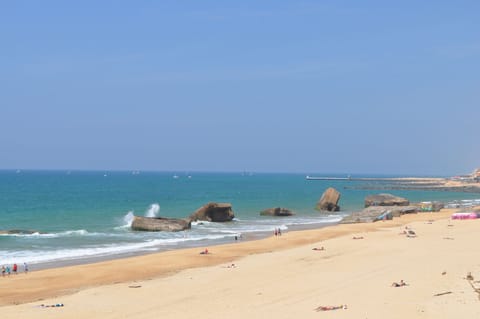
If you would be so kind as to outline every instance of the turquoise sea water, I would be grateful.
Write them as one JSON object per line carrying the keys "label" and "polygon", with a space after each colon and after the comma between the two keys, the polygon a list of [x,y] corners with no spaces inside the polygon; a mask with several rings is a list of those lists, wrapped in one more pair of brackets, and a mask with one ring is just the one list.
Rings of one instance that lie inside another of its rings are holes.
{"label": "turquoise sea water", "polygon": [[[313,181],[305,179],[305,175],[295,174],[199,173],[149,172],[19,171],[0,171],[0,230],[13,229],[35,230],[39,233],[27,235],[0,235],[0,264],[7,264],[28,262],[32,265],[56,262],[80,262],[97,258],[113,258],[123,255],[144,253],[193,246],[205,246],[223,242],[230,242],[241,233],[243,238],[251,238],[281,228],[286,231],[299,227],[321,227],[338,222],[344,214],[362,209],[365,196],[379,191],[357,189],[363,182],[343,181]],[[232,223],[203,223],[193,224],[192,229],[184,232],[170,233],[133,232],[129,227],[132,214],[169,217],[186,217],[207,202],[231,202],[236,218]],[[478,199],[479,194],[421,191],[387,191],[390,193],[408,198],[411,202],[436,200],[449,201]],[[313,209],[320,196],[329,187],[334,187],[341,192],[341,212],[325,215]],[[279,206],[288,208],[296,212],[295,216],[283,218],[263,217],[258,215],[261,210]]]}

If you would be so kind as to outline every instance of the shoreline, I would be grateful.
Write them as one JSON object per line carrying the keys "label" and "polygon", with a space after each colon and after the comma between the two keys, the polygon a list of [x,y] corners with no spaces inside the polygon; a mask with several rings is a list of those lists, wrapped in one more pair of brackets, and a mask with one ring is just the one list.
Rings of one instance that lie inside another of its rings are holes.
{"label": "shoreline", "polygon": [[171,250],[162,252],[85,264],[43,269],[25,274],[12,275],[8,278],[1,278],[3,288],[0,292],[0,306],[4,306],[38,301],[47,298],[69,295],[87,288],[166,277],[185,270],[211,266],[235,262],[242,258],[249,256],[281,251],[292,248],[310,245],[334,238],[353,234],[373,232],[386,228],[399,227],[415,221],[437,220],[449,218],[454,209],[445,209],[440,212],[434,213],[420,213],[407,215],[388,221],[364,224],[339,224],[313,229],[289,231],[277,238],[272,235],[265,238],[252,240],[242,240],[238,242],[217,245],[208,247],[211,253],[206,256],[199,256],[200,247]]}
{"label": "shoreline", "polygon": [[[124,259],[142,256],[158,254],[171,251],[189,249],[201,249],[205,247],[212,247],[231,244],[261,240],[267,238],[273,234],[269,231],[259,231],[257,232],[253,232],[243,233],[241,237],[237,241],[226,238],[215,240],[205,240],[205,242],[193,242],[187,245],[181,245],[180,247],[174,246],[160,248],[156,251],[149,251],[129,252],[118,254],[114,254],[62,260],[43,262],[33,264],[29,264],[30,271],[40,271],[54,268],[56,269],[66,267],[85,265]],[[333,222],[329,223],[307,224],[298,224],[289,226],[284,232],[299,231],[316,229],[320,229],[326,227],[334,226],[338,224],[338,222]]]}

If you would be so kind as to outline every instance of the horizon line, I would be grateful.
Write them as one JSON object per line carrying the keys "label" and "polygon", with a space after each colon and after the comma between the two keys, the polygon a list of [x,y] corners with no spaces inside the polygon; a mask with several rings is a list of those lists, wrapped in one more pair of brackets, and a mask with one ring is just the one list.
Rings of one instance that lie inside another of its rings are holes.
{"label": "horizon line", "polygon": [[374,176],[419,177],[447,177],[460,175],[464,174],[445,175],[435,174],[418,174],[410,173],[406,174],[392,173],[364,173],[326,172],[312,172],[286,171],[238,170],[166,170],[144,169],[146,170],[138,169],[90,169],[74,168],[70,169],[58,168],[0,168],[0,171],[5,171],[20,172],[24,171],[37,172],[96,172],[106,173],[111,172],[128,173],[135,172],[142,173],[140,172],[149,173],[166,173],[190,175],[190,173],[214,173],[223,174],[233,173],[256,174],[281,174],[304,175],[313,177],[314,173],[318,175],[335,176],[369,175]]}

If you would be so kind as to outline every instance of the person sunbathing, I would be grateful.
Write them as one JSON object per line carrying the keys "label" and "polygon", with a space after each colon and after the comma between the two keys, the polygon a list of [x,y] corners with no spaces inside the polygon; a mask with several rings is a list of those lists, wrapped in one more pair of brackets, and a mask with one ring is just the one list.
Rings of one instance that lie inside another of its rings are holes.
{"label": "person sunbathing", "polygon": [[407,237],[416,237],[416,235],[415,231],[411,230],[413,229],[408,229],[406,233]]}
{"label": "person sunbathing", "polygon": [[317,248],[319,247],[315,247],[311,250],[319,251],[322,251],[326,249],[322,246],[323,247]]}
{"label": "person sunbathing", "polygon": [[415,231],[407,226],[405,226],[405,228],[401,234],[405,234],[408,237],[416,237],[416,235]]}
{"label": "person sunbathing", "polygon": [[395,282],[392,283],[392,287],[400,287],[408,285],[406,284],[402,279],[399,283]]}
{"label": "person sunbathing", "polygon": [[40,307],[62,307],[65,305],[62,303],[59,303],[55,304],[41,304]]}
{"label": "person sunbathing", "polygon": [[347,309],[347,305],[340,305],[338,306],[320,306],[315,309],[317,312],[320,311],[325,311],[341,309]]}

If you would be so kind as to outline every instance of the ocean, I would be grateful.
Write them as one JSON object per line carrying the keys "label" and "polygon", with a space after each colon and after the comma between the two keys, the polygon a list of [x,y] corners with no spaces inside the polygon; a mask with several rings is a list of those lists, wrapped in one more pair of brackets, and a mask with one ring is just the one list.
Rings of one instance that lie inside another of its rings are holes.
{"label": "ocean", "polygon": [[[276,227],[285,231],[307,228],[317,228],[338,223],[343,216],[362,209],[365,196],[382,192],[386,192],[407,198],[412,202],[441,200],[452,205],[467,205],[473,201],[478,202],[479,194],[447,192],[396,190],[380,191],[365,189],[363,182],[341,181],[306,180],[305,174],[282,174],[250,173],[153,172],[55,171],[23,171],[5,170],[0,172],[0,230],[34,230],[32,234],[0,235],[0,261],[2,265],[27,262],[34,269],[58,265],[75,264],[188,247],[203,247],[235,241],[235,235],[247,240],[271,234]],[[208,202],[227,202],[232,204],[235,218],[232,222],[222,223],[192,223],[192,229],[180,232],[137,232],[130,229],[132,215],[184,218]],[[327,187],[334,187],[341,193],[340,212],[326,214],[315,211],[315,204]],[[267,217],[259,215],[260,211],[272,207],[284,207],[296,212],[294,217]]]}

